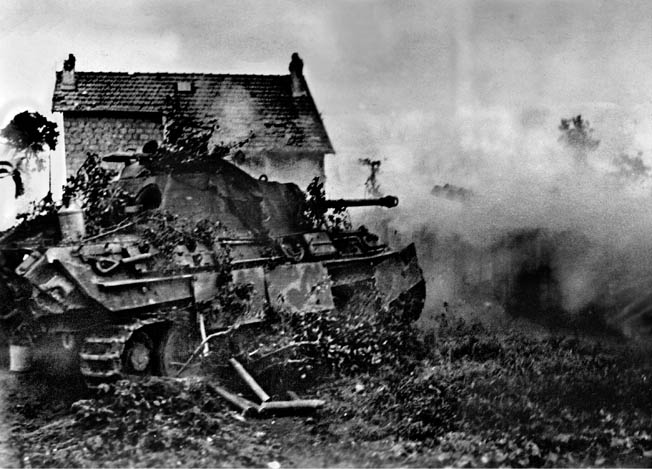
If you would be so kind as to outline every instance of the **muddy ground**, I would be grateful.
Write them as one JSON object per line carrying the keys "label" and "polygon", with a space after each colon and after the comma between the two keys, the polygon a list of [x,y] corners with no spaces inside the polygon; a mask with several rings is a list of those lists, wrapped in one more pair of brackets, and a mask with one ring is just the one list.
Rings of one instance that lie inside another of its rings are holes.
{"label": "muddy ground", "polygon": [[0,467],[18,467],[20,463],[17,452],[12,444],[12,427],[15,421],[14,416],[9,413],[9,406],[8,393],[14,386],[15,376],[5,368],[0,371]]}
{"label": "muddy ground", "polygon": [[[4,374],[1,399],[8,410],[0,424],[0,466],[5,467],[163,467],[181,466],[200,467],[239,466],[271,467],[430,466],[490,467],[629,466],[649,467],[652,462],[652,370],[647,354],[612,335],[581,336],[562,330],[554,331],[506,319],[497,327],[432,315],[419,333],[420,347],[406,347],[410,351],[364,370],[348,369],[315,377],[298,374],[291,387],[304,397],[325,399],[326,407],[312,414],[246,419],[224,402],[206,382],[173,382],[157,379],[124,383],[90,394],[73,374],[35,372],[18,375]],[[288,399],[283,389],[274,389],[274,399]],[[12,428],[10,448],[4,444],[8,429]],[[477,312],[483,305],[460,305]]]}

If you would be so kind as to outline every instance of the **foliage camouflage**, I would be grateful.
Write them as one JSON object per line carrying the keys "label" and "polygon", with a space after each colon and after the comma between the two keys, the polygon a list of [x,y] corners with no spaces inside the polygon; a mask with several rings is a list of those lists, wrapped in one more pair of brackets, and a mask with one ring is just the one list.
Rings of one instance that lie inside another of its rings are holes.
{"label": "foliage camouflage", "polygon": [[341,207],[329,209],[322,204],[326,199],[324,184],[317,176],[311,181],[306,190],[306,200],[305,209],[303,215],[306,220],[308,226],[311,226],[315,229],[324,229],[335,232],[350,230],[352,227],[348,212],[345,207]]}

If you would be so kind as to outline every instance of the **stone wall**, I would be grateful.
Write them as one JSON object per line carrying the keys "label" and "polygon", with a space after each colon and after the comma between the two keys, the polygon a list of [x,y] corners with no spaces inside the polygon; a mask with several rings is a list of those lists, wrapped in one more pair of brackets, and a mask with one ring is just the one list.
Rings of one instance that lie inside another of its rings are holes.
{"label": "stone wall", "polygon": [[102,154],[113,151],[134,149],[138,150],[147,142],[151,140],[162,141],[163,133],[161,117],[157,115],[112,115],[100,114],[94,115],[89,113],[79,114],[67,112],[64,115],[64,141],[66,157],[66,168],[68,176],[74,174],[86,158],[88,152]]}
{"label": "stone wall", "polygon": [[[113,151],[139,150],[145,143],[151,140],[161,141],[163,137],[163,129],[161,117],[156,115],[101,114],[65,112],[64,117],[64,139],[67,175],[74,174],[86,158],[88,152],[93,152],[101,155]],[[325,180],[324,163],[324,153],[306,151],[278,152],[252,152],[245,150],[235,160],[236,164],[255,178],[265,174],[271,180],[282,182],[295,182],[303,191],[315,176]]]}

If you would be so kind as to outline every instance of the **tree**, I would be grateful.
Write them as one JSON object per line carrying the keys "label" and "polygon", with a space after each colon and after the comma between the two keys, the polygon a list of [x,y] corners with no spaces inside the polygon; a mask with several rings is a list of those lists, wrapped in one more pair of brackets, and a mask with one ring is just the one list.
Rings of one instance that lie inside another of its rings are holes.
{"label": "tree", "polygon": [[377,179],[377,176],[380,170],[381,162],[380,160],[372,160],[369,158],[362,158],[357,161],[362,165],[368,167],[370,171],[369,175],[365,182],[365,193],[373,197],[382,197],[382,192],[380,186]]}
{"label": "tree", "polygon": [[558,140],[572,150],[577,161],[584,164],[587,160],[588,153],[594,150],[598,147],[600,141],[592,137],[593,131],[588,120],[584,120],[580,114],[575,117],[567,119],[561,119],[561,123],[559,129],[562,133]]}
{"label": "tree", "polygon": [[650,166],[646,165],[643,159],[643,153],[639,151],[635,157],[624,153],[614,159],[614,164],[617,169],[617,175],[624,179],[631,180],[642,180],[650,177],[650,173],[652,169]]}
{"label": "tree", "polygon": [[9,146],[16,150],[17,155],[12,162],[14,168],[13,177],[16,184],[16,197],[22,195],[24,191],[21,173],[24,169],[24,164],[34,159],[39,168],[43,167],[44,161],[38,158],[39,153],[43,152],[46,146],[51,150],[55,150],[59,134],[56,123],[52,122],[37,112],[23,111],[15,116],[6,127],[1,130],[0,134]]}

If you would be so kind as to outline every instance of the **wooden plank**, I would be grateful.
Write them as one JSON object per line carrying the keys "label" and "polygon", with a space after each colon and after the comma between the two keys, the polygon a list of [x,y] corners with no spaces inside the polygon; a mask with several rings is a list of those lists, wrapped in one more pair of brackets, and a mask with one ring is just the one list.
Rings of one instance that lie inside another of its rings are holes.
{"label": "wooden plank", "polygon": [[325,405],[325,401],[318,399],[297,399],[299,400],[283,401],[273,401],[265,402],[259,406],[258,410],[260,414],[265,414],[278,413],[290,411],[295,411],[297,412],[302,411],[315,410],[324,406]]}
{"label": "wooden plank", "polygon": [[235,358],[231,358],[229,361],[236,371],[263,403],[269,401],[270,397],[255,380]]}

